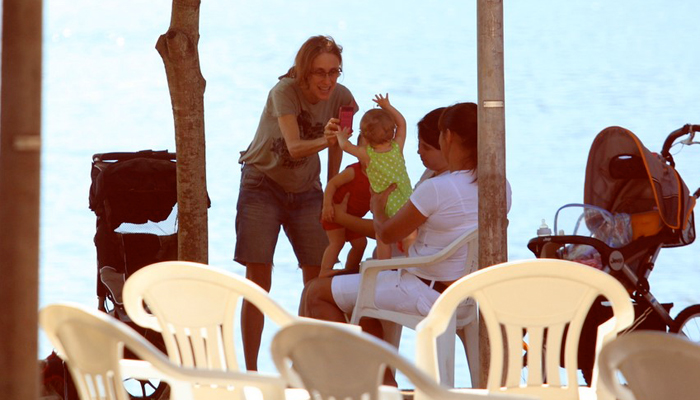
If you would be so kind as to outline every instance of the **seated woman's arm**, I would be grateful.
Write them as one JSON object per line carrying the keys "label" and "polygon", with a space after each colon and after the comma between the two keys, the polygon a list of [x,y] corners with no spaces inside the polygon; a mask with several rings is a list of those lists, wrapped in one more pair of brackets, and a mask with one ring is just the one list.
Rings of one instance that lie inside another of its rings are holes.
{"label": "seated woman's arm", "polygon": [[347,193],[342,202],[334,205],[334,219],[332,221],[352,231],[370,238],[375,238],[375,234],[373,221],[369,219],[364,219],[347,213],[347,206],[349,195]]}
{"label": "seated woman's arm", "polygon": [[373,222],[376,235],[382,238],[385,243],[391,243],[400,241],[408,236],[427,220],[427,217],[420,213],[410,199],[404,205],[393,217],[389,218],[385,212],[386,205],[389,194],[396,188],[394,183],[388,189],[380,193],[373,194],[370,205],[371,210],[374,216]]}

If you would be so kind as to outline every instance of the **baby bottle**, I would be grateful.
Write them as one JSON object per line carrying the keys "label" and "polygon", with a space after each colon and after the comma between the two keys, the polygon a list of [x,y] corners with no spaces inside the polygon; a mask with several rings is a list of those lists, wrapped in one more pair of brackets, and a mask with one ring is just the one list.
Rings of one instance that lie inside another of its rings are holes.
{"label": "baby bottle", "polygon": [[545,219],[542,219],[542,223],[538,229],[537,232],[537,236],[541,237],[544,236],[550,236],[552,233],[551,229],[548,226],[545,221]]}

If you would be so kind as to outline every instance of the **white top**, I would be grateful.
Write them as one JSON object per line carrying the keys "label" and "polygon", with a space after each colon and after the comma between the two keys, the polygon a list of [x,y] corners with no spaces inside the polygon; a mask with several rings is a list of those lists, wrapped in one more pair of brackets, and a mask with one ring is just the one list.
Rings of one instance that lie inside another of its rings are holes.
{"label": "white top", "polygon": [[[427,218],[426,222],[417,229],[417,239],[409,249],[408,257],[422,256],[435,254],[457,239],[461,235],[478,227],[478,186],[472,171],[456,171],[426,180],[417,186],[410,199],[419,212]],[[422,278],[441,281],[451,281],[459,278],[464,275],[465,262],[469,249],[463,247],[442,263],[424,267],[411,268],[410,272]],[[511,201],[511,191],[510,184],[506,181],[507,207],[510,211]]]}
{"label": "white top", "polygon": [[427,179],[430,179],[434,177],[443,175],[449,173],[449,170],[446,170],[441,173],[436,175],[436,172],[430,169],[426,168],[425,170],[419,179],[416,183],[414,187],[414,189]]}

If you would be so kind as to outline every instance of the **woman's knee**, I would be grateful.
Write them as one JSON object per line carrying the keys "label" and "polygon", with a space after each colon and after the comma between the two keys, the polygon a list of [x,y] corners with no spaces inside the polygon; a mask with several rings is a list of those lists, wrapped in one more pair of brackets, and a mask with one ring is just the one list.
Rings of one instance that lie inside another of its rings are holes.
{"label": "woman's knee", "polygon": [[318,282],[324,278],[318,278],[309,282],[305,287],[303,293],[303,297],[307,307],[313,307],[318,300],[319,296],[319,291]]}
{"label": "woman's knee", "polygon": [[308,313],[313,316],[317,315],[317,312],[330,304],[335,306],[330,288],[331,278],[317,278],[312,281],[305,287],[303,296],[305,304],[305,308]]}
{"label": "woman's knee", "polygon": [[271,287],[272,273],[272,264],[258,263],[250,263],[246,265],[246,278],[254,282],[260,286],[267,291],[269,291]]}

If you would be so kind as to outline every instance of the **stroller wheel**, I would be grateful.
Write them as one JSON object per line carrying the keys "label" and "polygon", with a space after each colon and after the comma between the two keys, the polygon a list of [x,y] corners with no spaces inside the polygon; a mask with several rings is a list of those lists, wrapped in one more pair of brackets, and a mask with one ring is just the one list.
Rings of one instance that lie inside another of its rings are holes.
{"label": "stroller wheel", "polygon": [[675,319],[676,325],[676,329],[674,329],[672,333],[678,333],[682,334],[694,342],[700,343],[700,304],[695,304],[686,308],[679,313]]}

